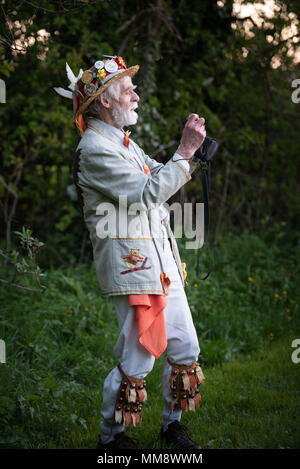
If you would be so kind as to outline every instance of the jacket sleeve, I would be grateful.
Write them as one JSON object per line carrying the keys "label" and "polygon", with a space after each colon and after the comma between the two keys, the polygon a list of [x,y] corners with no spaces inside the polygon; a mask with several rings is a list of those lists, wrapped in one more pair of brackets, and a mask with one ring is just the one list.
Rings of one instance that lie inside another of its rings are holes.
{"label": "jacket sleeve", "polygon": [[138,203],[141,210],[151,210],[155,204],[161,204],[165,202],[173,195],[187,182],[191,179],[191,175],[177,162],[170,160],[164,165],[154,161],[149,158],[146,163],[152,171],[152,177],[149,177],[138,169],[119,153],[104,147],[100,147],[92,151],[82,151],[79,163],[78,182],[79,186],[83,187],[91,188],[102,193],[107,197],[112,199],[118,201],[120,196],[127,195],[127,205],[134,203]]}
{"label": "jacket sleeve", "polygon": [[[164,165],[163,163],[160,163],[150,157],[144,153],[144,152],[139,146],[138,148],[139,150],[142,154],[145,160],[145,163],[149,168],[152,175],[156,174]],[[188,171],[190,175],[195,171],[195,169],[199,167],[200,165],[199,163],[191,162],[189,164],[189,169]]]}
{"label": "jacket sleeve", "polygon": [[164,167],[164,164],[159,162],[158,162],[150,157],[134,142],[132,142],[132,143],[137,150],[141,155],[141,156],[144,160],[145,163],[149,168],[151,175],[154,176],[158,171]]}

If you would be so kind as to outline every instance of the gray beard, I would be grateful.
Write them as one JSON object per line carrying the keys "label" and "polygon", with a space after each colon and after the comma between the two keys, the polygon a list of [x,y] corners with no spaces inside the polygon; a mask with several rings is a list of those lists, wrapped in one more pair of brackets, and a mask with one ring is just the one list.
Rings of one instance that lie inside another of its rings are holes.
{"label": "gray beard", "polygon": [[125,112],[118,103],[115,103],[115,105],[112,111],[112,116],[114,123],[117,127],[123,128],[124,126],[135,125],[137,122],[138,118],[138,114],[134,111],[127,109]]}

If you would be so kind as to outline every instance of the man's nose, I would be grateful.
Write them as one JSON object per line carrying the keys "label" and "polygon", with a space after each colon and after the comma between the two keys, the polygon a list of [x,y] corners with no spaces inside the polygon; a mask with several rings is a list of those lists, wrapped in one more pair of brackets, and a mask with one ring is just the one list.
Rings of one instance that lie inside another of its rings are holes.
{"label": "man's nose", "polygon": [[136,92],[134,90],[132,96],[132,101],[139,102],[140,98]]}

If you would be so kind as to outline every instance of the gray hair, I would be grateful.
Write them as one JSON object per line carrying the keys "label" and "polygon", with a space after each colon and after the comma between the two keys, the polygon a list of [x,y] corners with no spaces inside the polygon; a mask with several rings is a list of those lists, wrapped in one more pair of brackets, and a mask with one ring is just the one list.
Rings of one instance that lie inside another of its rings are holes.
{"label": "gray hair", "polygon": [[[107,98],[110,100],[114,99],[114,100],[118,101],[120,97],[120,86],[121,82],[127,77],[123,77],[118,80],[117,80],[109,86],[108,87],[102,94],[102,96]],[[86,114],[90,114],[99,115],[99,114],[101,110],[100,95],[99,95],[90,104],[85,112]]]}

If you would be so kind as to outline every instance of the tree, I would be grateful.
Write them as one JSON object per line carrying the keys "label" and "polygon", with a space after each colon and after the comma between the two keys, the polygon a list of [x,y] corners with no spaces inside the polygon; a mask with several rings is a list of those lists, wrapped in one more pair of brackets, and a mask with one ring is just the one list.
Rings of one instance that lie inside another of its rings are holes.
{"label": "tree", "polygon": [[[252,17],[241,19],[233,15],[233,2],[182,0],[132,0],[124,2],[116,1],[69,0],[37,2],[7,0],[1,4],[0,46],[1,52],[0,78],[5,80],[7,91],[6,104],[0,104],[0,112],[5,123],[1,128],[1,162],[0,197],[4,221],[1,236],[6,239],[6,250],[11,248],[11,232],[26,224],[46,242],[44,262],[74,262],[92,254],[83,221],[78,210],[72,175],[73,157],[79,138],[72,120],[72,103],[54,94],[53,86],[67,86],[65,63],[69,64],[77,75],[80,68],[87,68],[104,54],[123,54],[129,66],[138,63],[142,66],[136,78],[141,99],[139,124],[133,129],[133,137],[148,153],[164,163],[177,148],[182,128],[189,113],[194,110],[205,117],[207,132],[221,143],[213,165],[211,192],[212,224],[217,242],[219,234],[231,228],[255,230],[266,214],[293,224],[296,220],[297,206],[297,144],[299,120],[295,119],[298,108],[291,100],[291,80],[297,76],[299,68],[288,54],[292,47],[297,47],[298,30],[292,42],[282,35],[286,27],[297,21],[297,2],[276,1],[277,10],[271,19],[262,14],[262,21],[257,23]],[[195,173],[192,182],[185,187],[185,200],[202,201],[200,180]],[[281,59],[281,66],[275,69],[276,58]]]}

